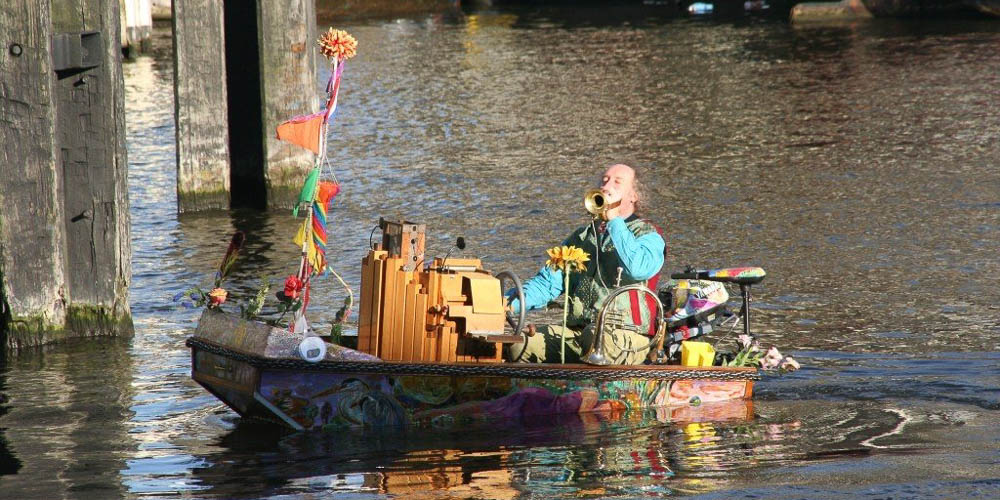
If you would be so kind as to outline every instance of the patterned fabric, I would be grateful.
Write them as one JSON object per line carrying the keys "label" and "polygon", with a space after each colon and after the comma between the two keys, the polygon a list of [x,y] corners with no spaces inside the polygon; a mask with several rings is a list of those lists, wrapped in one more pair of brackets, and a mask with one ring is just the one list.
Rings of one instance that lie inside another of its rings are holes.
{"label": "patterned fabric", "polygon": [[761,267],[741,267],[739,268],[727,268],[711,270],[708,273],[708,278],[714,280],[736,282],[746,281],[755,282],[762,279],[766,276],[766,272]]}
{"label": "patterned fabric", "polygon": [[327,267],[325,255],[327,240],[327,214],[331,200],[339,193],[339,185],[328,181],[321,181],[315,190],[316,194],[312,204],[312,209],[309,216],[303,223],[292,242],[301,247],[306,240],[306,234],[310,233],[311,237],[306,247],[309,264],[316,274],[325,274]]}

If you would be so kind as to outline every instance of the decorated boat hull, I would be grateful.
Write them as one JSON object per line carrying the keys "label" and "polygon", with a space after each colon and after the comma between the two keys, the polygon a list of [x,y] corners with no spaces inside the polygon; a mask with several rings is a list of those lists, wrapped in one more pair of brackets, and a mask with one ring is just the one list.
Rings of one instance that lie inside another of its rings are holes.
{"label": "decorated boat hull", "polygon": [[750,400],[757,371],[749,368],[691,367],[653,365],[596,367],[587,365],[408,362],[387,361],[353,350],[329,344],[325,360],[313,363],[296,357],[296,348],[303,337],[257,322],[243,320],[234,315],[208,310],[202,316],[196,332],[186,343],[192,350],[192,378],[244,418],[276,423],[296,430],[333,429],[356,427],[444,427],[494,420],[534,419],[548,415],[622,411],[653,407],[666,408],[690,407],[716,402]]}

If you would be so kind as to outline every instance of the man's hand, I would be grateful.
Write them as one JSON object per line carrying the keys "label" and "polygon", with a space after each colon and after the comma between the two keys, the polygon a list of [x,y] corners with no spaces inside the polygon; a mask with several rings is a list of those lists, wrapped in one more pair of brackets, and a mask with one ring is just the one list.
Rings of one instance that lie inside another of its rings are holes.
{"label": "man's hand", "polygon": [[621,210],[621,206],[620,199],[617,198],[613,200],[609,199],[610,197],[606,195],[605,202],[609,208],[603,212],[603,217],[601,218],[605,221],[610,221],[610,220],[620,216]]}

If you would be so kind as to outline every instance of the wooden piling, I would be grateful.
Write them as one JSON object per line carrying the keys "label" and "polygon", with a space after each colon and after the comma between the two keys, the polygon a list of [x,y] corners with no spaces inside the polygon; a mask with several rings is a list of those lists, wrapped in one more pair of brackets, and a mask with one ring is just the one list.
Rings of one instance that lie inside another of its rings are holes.
{"label": "wooden piling", "polygon": [[257,0],[253,2],[222,2],[215,0],[174,0],[173,7],[175,62],[175,107],[177,128],[178,202],[180,211],[229,208],[230,204],[260,208],[287,208],[295,203],[304,178],[313,164],[313,153],[277,140],[275,131],[278,124],[294,116],[315,112],[319,107],[315,66],[317,56],[314,0]]}
{"label": "wooden piling", "polygon": [[174,94],[177,171],[177,192],[178,210],[182,212],[212,209],[229,209],[230,175],[226,75],[223,24],[223,2],[215,0],[176,0],[172,3],[173,13],[174,74]]}
{"label": "wooden piling", "polygon": [[35,0],[8,0],[13,3],[0,11],[0,181],[0,336],[6,349],[33,346],[72,336],[131,335],[132,327],[127,292],[130,279],[130,252],[127,183],[118,0],[97,0],[89,2],[39,2]]}
{"label": "wooden piling", "polygon": [[296,202],[304,179],[313,164],[313,154],[303,149],[277,140],[275,130],[279,124],[294,116],[312,113],[318,110],[316,66],[317,44],[315,0],[257,0],[259,12],[259,52],[265,165],[264,176],[267,194],[267,205],[271,208],[292,207]]}
{"label": "wooden piling", "polygon": [[121,24],[120,33],[122,49],[125,55],[130,58],[136,57],[141,53],[149,51],[151,47],[152,25],[152,9],[151,0],[120,0],[120,16]]}

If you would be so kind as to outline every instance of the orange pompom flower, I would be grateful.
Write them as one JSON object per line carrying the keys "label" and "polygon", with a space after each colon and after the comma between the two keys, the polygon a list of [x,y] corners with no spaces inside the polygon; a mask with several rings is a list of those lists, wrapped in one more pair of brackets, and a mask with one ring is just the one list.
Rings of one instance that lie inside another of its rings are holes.
{"label": "orange pompom flower", "polygon": [[318,41],[321,53],[329,59],[335,58],[338,62],[353,58],[356,54],[357,43],[356,39],[345,31],[329,28],[327,32],[322,35]]}

